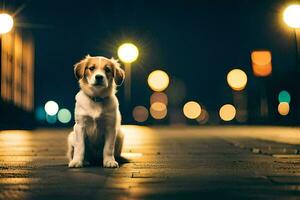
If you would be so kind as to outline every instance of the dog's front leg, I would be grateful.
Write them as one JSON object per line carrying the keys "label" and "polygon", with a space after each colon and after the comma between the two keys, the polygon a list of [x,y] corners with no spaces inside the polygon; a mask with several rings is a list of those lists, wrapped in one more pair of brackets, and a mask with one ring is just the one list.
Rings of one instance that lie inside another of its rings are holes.
{"label": "dog's front leg", "polygon": [[74,153],[73,158],[69,163],[69,167],[82,167],[83,165],[84,156],[85,148],[85,142],[84,144],[85,137],[84,130],[83,126],[77,123],[76,123],[74,127],[75,136],[74,149]]}
{"label": "dog's front leg", "polygon": [[117,162],[115,161],[114,154],[115,144],[117,132],[115,127],[111,127],[106,129],[105,137],[105,141],[103,153],[103,167],[111,168],[115,168],[119,167]]}

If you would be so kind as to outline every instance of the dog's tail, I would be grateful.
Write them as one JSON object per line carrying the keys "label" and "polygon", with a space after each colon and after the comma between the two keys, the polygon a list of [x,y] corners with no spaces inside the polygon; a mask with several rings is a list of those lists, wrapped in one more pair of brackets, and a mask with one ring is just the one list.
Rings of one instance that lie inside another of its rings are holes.
{"label": "dog's tail", "polygon": [[67,155],[66,155],[69,161],[71,161],[73,159],[74,149],[74,145],[73,147],[74,141],[74,139],[75,135],[73,131],[69,134],[67,141],[68,142],[68,146]]}

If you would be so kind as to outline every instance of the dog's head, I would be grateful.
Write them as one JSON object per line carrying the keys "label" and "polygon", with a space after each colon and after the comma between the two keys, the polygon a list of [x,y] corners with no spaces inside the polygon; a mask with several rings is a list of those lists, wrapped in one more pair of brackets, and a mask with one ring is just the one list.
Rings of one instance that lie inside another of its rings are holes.
{"label": "dog's head", "polygon": [[103,92],[109,89],[114,89],[116,85],[119,86],[123,83],[125,76],[124,71],[120,67],[120,65],[117,60],[113,59],[114,58],[109,59],[105,57],[96,56],[96,57],[91,56],[87,55],[84,59],[74,65],[74,72],[76,77],[79,81],[81,88],[87,88],[95,93]]}

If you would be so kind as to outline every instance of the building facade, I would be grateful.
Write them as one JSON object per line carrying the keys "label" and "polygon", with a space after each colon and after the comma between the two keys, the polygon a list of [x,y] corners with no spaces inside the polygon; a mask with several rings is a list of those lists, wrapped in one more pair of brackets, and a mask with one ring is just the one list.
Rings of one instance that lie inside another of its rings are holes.
{"label": "building facade", "polygon": [[0,36],[1,50],[1,85],[0,89],[1,94],[0,105],[0,129],[21,128],[25,129],[34,127],[34,119],[33,115],[34,103],[34,43],[33,38],[30,32],[23,31],[16,29]]}

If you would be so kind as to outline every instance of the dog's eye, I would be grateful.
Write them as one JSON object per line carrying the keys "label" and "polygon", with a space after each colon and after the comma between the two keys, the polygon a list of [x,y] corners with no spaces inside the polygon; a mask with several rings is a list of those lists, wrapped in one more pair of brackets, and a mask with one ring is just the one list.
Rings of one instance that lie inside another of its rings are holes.
{"label": "dog's eye", "polygon": [[111,67],[108,65],[105,66],[105,71],[106,73],[110,73],[111,71]]}
{"label": "dog's eye", "polygon": [[88,68],[90,69],[88,70],[93,71],[95,68],[95,66],[92,66]]}

